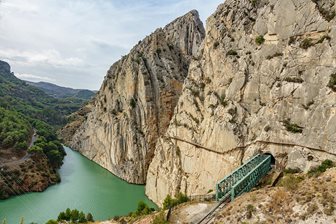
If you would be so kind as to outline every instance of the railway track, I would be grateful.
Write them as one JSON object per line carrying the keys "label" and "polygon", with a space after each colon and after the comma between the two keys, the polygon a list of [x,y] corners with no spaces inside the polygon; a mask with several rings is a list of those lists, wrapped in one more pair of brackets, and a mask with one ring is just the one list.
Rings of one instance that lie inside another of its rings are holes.
{"label": "railway track", "polygon": [[219,202],[218,203],[209,213],[200,220],[193,224],[205,224],[212,223],[214,220],[216,212],[224,208],[230,201],[230,197],[228,195],[225,199]]}

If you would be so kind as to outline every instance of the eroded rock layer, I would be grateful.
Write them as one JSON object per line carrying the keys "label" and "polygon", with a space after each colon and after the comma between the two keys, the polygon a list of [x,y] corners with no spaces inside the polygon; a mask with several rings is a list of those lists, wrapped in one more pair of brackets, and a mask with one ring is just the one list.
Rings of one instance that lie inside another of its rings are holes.
{"label": "eroded rock layer", "polygon": [[335,159],[336,151],[336,40],[335,11],[335,1],[327,0],[261,0],[257,1],[243,0],[226,0],[207,21],[206,37],[198,58],[191,63],[188,76],[168,129],[165,135],[158,140],[154,158],[149,168],[147,178],[146,193],[154,202],[161,204],[166,195],[181,192],[191,195],[205,194],[214,189],[215,183],[255,153],[260,152],[268,152],[275,156],[277,164],[284,162],[289,168],[298,168],[305,171],[327,158]]}
{"label": "eroded rock layer", "polygon": [[166,132],[176,104],[182,90],[182,85],[187,75],[191,58],[195,56],[204,37],[204,28],[197,11],[192,11],[177,19],[163,28],[158,29],[139,43],[125,56],[111,67],[96,97],[77,118],[63,129],[62,134],[68,145],[79,151],[84,155],[106,168],[116,175],[130,182],[140,184],[145,183],[148,166],[153,157],[156,143],[159,136]]}

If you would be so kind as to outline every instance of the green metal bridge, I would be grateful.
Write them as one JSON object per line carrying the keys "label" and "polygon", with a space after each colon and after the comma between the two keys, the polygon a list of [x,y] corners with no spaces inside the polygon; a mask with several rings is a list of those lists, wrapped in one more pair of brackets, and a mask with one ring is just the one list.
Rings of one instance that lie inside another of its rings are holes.
{"label": "green metal bridge", "polygon": [[269,154],[258,154],[243,164],[216,184],[216,199],[218,202],[216,206],[200,220],[195,223],[199,224],[203,224],[212,223],[214,218],[215,211],[224,208],[226,204],[233,200],[240,195],[251,190],[260,180],[263,177],[272,169],[271,165],[275,162],[273,157]]}
{"label": "green metal bridge", "polygon": [[271,168],[271,164],[272,156],[265,154],[258,154],[250,159],[223,179],[216,184],[216,200],[221,201],[230,199],[232,201],[238,196],[245,192],[249,191],[258,183],[260,179],[266,175]]}

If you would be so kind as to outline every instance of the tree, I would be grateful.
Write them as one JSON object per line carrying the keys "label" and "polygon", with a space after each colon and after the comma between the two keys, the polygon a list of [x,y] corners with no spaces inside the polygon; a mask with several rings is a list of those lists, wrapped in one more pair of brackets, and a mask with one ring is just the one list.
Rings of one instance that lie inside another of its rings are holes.
{"label": "tree", "polygon": [[71,221],[75,222],[76,221],[79,219],[79,211],[76,209],[75,209],[71,211]]}
{"label": "tree", "polygon": [[65,219],[66,221],[70,221],[71,215],[71,210],[68,208],[67,207],[65,214]]}
{"label": "tree", "polygon": [[137,211],[136,209],[135,215],[137,216],[150,214],[152,212],[151,210],[145,202],[141,201],[138,204]]}
{"label": "tree", "polygon": [[39,146],[35,145],[31,147],[28,151],[30,153],[43,153],[43,149]]}
{"label": "tree", "polygon": [[66,216],[65,212],[61,212],[58,217],[57,221],[67,220],[66,217]]}
{"label": "tree", "polygon": [[91,222],[95,222],[94,221],[93,217],[91,213],[88,213],[86,217],[87,221]]}
{"label": "tree", "polygon": [[10,147],[14,145],[14,140],[13,136],[9,135],[4,139],[3,144],[5,147]]}
{"label": "tree", "polygon": [[164,199],[163,206],[164,209],[170,208],[173,203],[172,204],[173,200],[172,197],[170,195],[166,195],[168,196]]}
{"label": "tree", "polygon": [[25,142],[18,142],[15,144],[15,148],[21,150],[26,150],[28,148],[28,144]]}
{"label": "tree", "polygon": [[79,214],[79,218],[78,219],[79,223],[86,223],[87,221],[87,220],[84,213],[81,211]]}
{"label": "tree", "polygon": [[58,222],[54,220],[50,220],[45,224],[58,224]]}

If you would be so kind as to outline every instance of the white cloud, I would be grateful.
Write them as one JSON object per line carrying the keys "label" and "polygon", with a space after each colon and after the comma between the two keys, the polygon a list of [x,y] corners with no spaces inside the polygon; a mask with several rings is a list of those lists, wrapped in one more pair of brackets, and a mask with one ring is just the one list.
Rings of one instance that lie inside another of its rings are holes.
{"label": "white cloud", "polygon": [[15,61],[18,64],[28,66],[33,66],[37,65],[46,64],[52,66],[78,66],[82,65],[82,60],[79,58],[74,57],[66,58],[62,57],[60,53],[56,50],[52,49],[51,50],[37,51],[22,51],[14,49],[0,49],[0,57],[11,61]]}
{"label": "white cloud", "polygon": [[1,2],[0,3],[2,3],[2,7],[3,7],[7,10],[23,12],[28,13],[37,13],[39,9],[38,5],[34,4],[30,1],[26,1],[22,2],[22,1],[19,2],[15,0],[7,1],[9,0],[3,0],[5,1]]}
{"label": "white cloud", "polygon": [[193,9],[198,9],[203,20],[209,16],[223,0],[137,0],[73,0],[69,1],[51,0],[2,0],[0,7],[0,58],[8,61],[12,66],[14,72],[25,74],[33,74],[54,79],[57,84],[63,84],[77,88],[85,88],[98,89],[108,69],[121,55],[125,55],[136,43],[157,28],[162,27],[177,17]]}
{"label": "white cloud", "polygon": [[57,80],[48,77],[44,77],[31,74],[22,74],[16,73],[15,76],[21,79],[35,82],[42,81],[50,82],[54,82]]}

